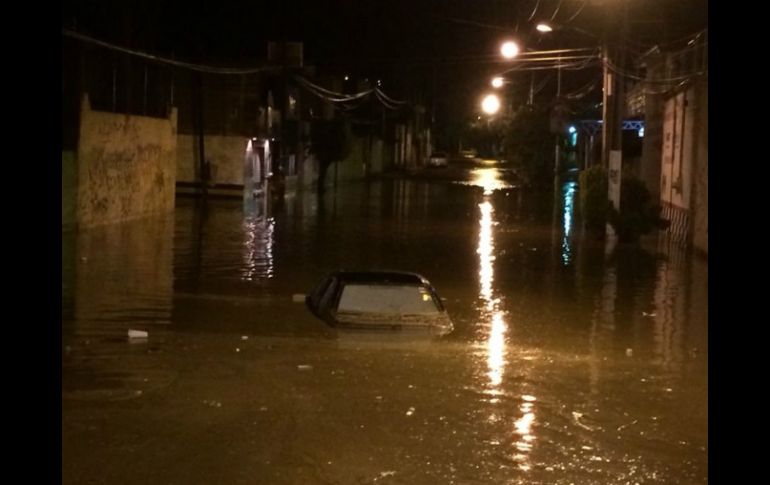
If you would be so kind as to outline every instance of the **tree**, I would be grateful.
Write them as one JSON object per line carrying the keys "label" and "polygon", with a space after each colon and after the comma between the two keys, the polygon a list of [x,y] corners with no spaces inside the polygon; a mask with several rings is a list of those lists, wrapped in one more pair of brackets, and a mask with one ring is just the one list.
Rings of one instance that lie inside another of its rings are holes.
{"label": "tree", "polygon": [[505,133],[504,140],[505,148],[508,159],[516,166],[520,174],[527,183],[538,185],[551,183],[553,175],[553,164],[554,136],[550,131],[550,116],[547,111],[530,106],[522,106],[512,117]]}
{"label": "tree", "polygon": [[351,153],[351,138],[350,127],[348,121],[342,118],[331,120],[318,120],[313,122],[311,133],[311,141],[310,152],[313,153],[319,162],[319,176],[317,182],[318,194],[324,194],[326,176],[328,169],[334,162],[338,162],[346,158]]}

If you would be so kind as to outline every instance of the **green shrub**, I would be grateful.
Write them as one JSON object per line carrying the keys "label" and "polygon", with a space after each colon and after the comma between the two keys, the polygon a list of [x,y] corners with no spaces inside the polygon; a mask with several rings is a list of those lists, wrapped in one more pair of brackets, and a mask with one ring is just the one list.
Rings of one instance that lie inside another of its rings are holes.
{"label": "green shrub", "polygon": [[581,213],[584,225],[587,230],[598,235],[604,234],[610,207],[607,196],[608,192],[608,179],[606,171],[600,166],[595,166],[581,172],[579,180]]}
{"label": "green shrub", "polygon": [[655,229],[662,229],[668,227],[668,222],[660,218],[660,205],[653,202],[649,191],[641,180],[631,177],[627,177],[622,180],[621,190],[620,211],[610,205],[608,221],[612,225],[620,242],[636,242],[641,235],[650,233]]}

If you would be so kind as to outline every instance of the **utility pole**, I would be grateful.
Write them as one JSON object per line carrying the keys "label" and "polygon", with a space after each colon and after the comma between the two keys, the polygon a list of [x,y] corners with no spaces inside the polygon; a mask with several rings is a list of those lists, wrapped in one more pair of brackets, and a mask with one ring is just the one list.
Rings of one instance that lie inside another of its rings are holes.
{"label": "utility pole", "polygon": [[[554,174],[555,180],[559,175],[561,152],[560,148],[562,134],[559,130],[556,134],[555,147],[555,153]],[[557,66],[557,88],[556,97],[557,109],[561,110],[561,70],[560,55]],[[561,129],[561,121],[559,124],[559,129]]]}
{"label": "utility pole", "polygon": [[528,103],[531,107],[533,105],[534,91],[534,72],[532,72],[530,78],[530,87],[529,94]]}
{"label": "utility pole", "polygon": [[[604,76],[603,135],[602,165],[608,172],[608,198],[616,210],[620,210],[621,181],[622,165],[622,127],[625,102],[623,84],[620,72],[616,73],[611,72],[610,65],[612,61],[609,40],[617,36],[609,34],[609,23],[604,35],[603,56]],[[628,20],[628,1],[624,0],[618,8],[622,8],[622,20],[616,43],[618,47],[615,66],[615,70],[619,71],[625,67],[625,47],[624,43],[627,36]],[[607,230],[609,235],[615,235],[612,227],[608,225]],[[614,17],[608,10],[608,19]]]}

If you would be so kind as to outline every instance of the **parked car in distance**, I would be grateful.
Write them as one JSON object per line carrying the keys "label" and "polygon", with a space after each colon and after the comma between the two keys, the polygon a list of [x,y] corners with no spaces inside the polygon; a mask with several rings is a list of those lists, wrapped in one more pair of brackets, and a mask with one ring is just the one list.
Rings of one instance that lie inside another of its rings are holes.
{"label": "parked car in distance", "polygon": [[424,277],[414,273],[391,271],[335,271],[323,278],[306,298],[306,304],[312,313],[332,326],[345,329],[397,330],[405,331],[414,330],[442,336],[453,329],[453,325],[436,291]]}
{"label": "parked car in distance", "polygon": [[434,152],[429,159],[428,165],[431,167],[448,167],[448,157],[447,153],[443,152]]}

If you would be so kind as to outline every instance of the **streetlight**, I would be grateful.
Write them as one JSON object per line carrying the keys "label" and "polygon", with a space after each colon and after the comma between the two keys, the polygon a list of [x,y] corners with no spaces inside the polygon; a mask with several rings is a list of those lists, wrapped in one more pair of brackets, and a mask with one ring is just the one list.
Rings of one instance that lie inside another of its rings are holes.
{"label": "streetlight", "polygon": [[512,40],[504,41],[501,46],[500,51],[504,58],[508,59],[512,59],[516,57],[519,53],[520,49],[518,45]]}
{"label": "streetlight", "polygon": [[[602,166],[607,169],[610,176],[610,183],[608,189],[608,197],[615,208],[619,210],[620,200],[620,185],[622,165],[622,127],[624,91],[624,85],[609,68],[609,56],[608,35],[606,32],[601,40],[603,65],[602,142]],[[622,2],[623,12],[621,27],[621,41],[628,27],[628,2]],[[579,28],[562,26],[555,28],[567,28],[598,40],[599,36]],[[545,33],[553,31],[553,27],[545,23],[541,23],[536,27],[538,31]],[[608,233],[613,234],[612,228],[608,226]]]}
{"label": "streetlight", "polygon": [[[621,105],[619,101],[623,95],[618,92],[622,86],[608,69],[608,50],[606,42],[602,42],[603,76],[602,127],[602,151],[601,162],[603,167],[608,168],[609,164],[610,152],[614,150],[620,151],[620,137],[618,126],[621,122]],[[549,33],[555,30],[570,30],[587,36],[597,41],[601,40],[597,35],[580,28],[545,22],[539,22],[535,29],[542,33]],[[559,69],[559,86],[560,88],[561,69]]]}
{"label": "streetlight", "polygon": [[484,112],[489,115],[493,115],[499,111],[501,105],[500,100],[498,96],[494,94],[489,94],[483,98],[481,106]]}
{"label": "streetlight", "polygon": [[495,88],[499,88],[503,86],[504,82],[503,78],[498,76],[498,77],[493,78],[491,81],[491,85]]}

